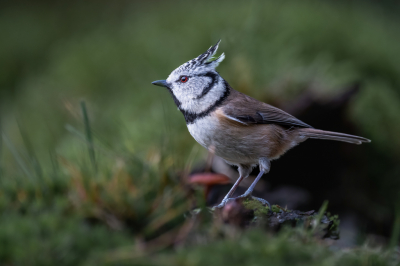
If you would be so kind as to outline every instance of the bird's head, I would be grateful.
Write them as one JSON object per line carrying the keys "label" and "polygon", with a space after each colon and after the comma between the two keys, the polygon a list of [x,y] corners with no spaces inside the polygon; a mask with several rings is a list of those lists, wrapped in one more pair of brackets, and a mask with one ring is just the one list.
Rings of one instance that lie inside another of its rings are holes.
{"label": "bird's head", "polygon": [[225,55],[222,53],[219,57],[215,58],[213,57],[217,51],[220,41],[218,41],[215,45],[209,48],[206,52],[191,60],[183,64],[173,71],[166,80],[160,80],[152,82],[152,84],[168,88],[172,95],[179,109],[183,111],[195,114],[203,112],[221,98],[225,90],[225,82],[215,69],[224,59]]}

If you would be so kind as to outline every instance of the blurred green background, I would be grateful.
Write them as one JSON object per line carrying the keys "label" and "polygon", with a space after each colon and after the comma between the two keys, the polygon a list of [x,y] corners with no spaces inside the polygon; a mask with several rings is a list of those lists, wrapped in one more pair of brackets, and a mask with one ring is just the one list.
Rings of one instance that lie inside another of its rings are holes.
{"label": "blurred green background", "polygon": [[[352,149],[359,168],[343,174],[350,181],[351,200],[341,202],[335,208],[356,213],[356,233],[363,242],[366,234],[379,235],[395,245],[399,236],[393,238],[396,217],[400,217],[400,28],[399,5],[391,1],[121,1],[114,2],[100,1],[5,1],[0,4],[0,128],[2,136],[0,146],[0,260],[4,265],[101,265],[104,261],[103,255],[118,263],[148,265],[142,261],[134,262],[143,242],[159,237],[184,223],[183,213],[192,208],[196,192],[189,192],[181,179],[196,166],[204,163],[207,153],[192,138],[187,131],[184,120],[167,91],[151,85],[151,81],[166,78],[173,69],[202,53],[218,40],[222,40],[219,53],[224,52],[227,57],[218,70],[233,88],[263,101],[282,106],[297,99],[306,92],[323,102],[345,92],[350,83],[360,82],[360,88],[346,106],[344,115],[354,132],[370,139],[373,143]],[[282,266],[291,264],[282,260],[287,254],[292,254],[293,262],[302,261],[308,265],[341,265],[359,262],[358,257],[348,258],[338,255],[331,257],[330,249],[324,249],[314,257],[307,257],[317,244],[299,254],[284,245],[287,235],[267,243],[271,247],[282,247],[282,254],[268,249],[255,251],[263,262],[270,261]],[[180,250],[177,256],[166,253],[151,265],[203,265],[209,263],[200,259],[192,261],[191,256],[201,258],[202,247],[198,250]],[[239,246],[225,247],[223,243],[209,240],[219,255],[244,247]],[[244,242],[260,241],[257,235],[243,235]],[[386,263],[385,259],[373,253],[371,261]],[[316,199],[306,207],[318,208],[323,202]],[[237,255],[241,258],[253,256],[250,250]],[[313,166],[311,162],[300,170],[306,171]],[[88,114],[89,124],[85,122],[84,109]],[[127,256],[123,255],[126,248],[133,251]],[[326,164],[334,168],[334,159]],[[320,178],[324,181],[324,172],[319,172]],[[280,159],[284,165],[285,156]],[[253,265],[259,265],[256,258]]]}

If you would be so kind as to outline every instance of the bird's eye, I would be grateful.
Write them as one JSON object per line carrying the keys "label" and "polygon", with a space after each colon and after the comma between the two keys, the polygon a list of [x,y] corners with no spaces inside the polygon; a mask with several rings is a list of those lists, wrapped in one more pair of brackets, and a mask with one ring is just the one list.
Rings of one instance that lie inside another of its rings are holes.
{"label": "bird's eye", "polygon": [[183,83],[187,82],[189,78],[186,76],[181,76],[180,79],[181,82]]}

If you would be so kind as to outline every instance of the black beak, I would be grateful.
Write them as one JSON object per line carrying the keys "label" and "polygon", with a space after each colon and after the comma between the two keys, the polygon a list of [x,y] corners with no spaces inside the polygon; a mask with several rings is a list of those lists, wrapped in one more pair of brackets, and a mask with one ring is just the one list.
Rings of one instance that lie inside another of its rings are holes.
{"label": "black beak", "polygon": [[168,87],[167,84],[166,80],[156,80],[158,81],[153,81],[152,84],[155,85],[164,87]]}

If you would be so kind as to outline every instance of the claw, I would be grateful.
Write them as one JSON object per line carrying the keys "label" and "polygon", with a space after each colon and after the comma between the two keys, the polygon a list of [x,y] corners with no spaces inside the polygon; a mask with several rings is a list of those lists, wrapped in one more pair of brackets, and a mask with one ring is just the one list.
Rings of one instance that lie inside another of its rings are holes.
{"label": "claw", "polygon": [[271,210],[271,206],[269,202],[261,198],[256,197],[252,196],[251,195],[252,199],[259,201],[263,204],[266,205],[268,205],[270,212]]}
{"label": "claw", "polygon": [[222,203],[220,204],[215,206],[211,208],[212,211],[216,211],[214,210],[218,209],[222,208],[226,205]]}
{"label": "claw", "polygon": [[[270,210],[271,210],[271,206],[269,202],[264,199],[249,195],[251,193],[246,193],[242,195],[237,197],[228,199],[228,200],[232,200],[244,198],[250,198],[250,197],[255,200],[259,201],[264,205],[268,205],[269,209]],[[220,206],[219,204],[218,206]]]}
{"label": "claw", "polygon": [[227,201],[225,198],[220,204],[213,207],[212,208],[213,212],[215,209],[222,208],[226,205]]}
{"label": "claw", "polygon": [[213,211],[218,208],[222,208],[231,200],[237,199],[235,198],[226,198],[228,199],[223,199],[221,203],[219,205],[212,207],[212,209]]}
{"label": "claw", "polygon": [[251,194],[252,193],[247,193],[247,192],[243,194],[235,198],[235,199],[246,198],[250,196]]}
{"label": "claw", "polygon": [[237,197],[233,198],[224,199],[219,205],[212,207],[212,209],[213,211],[220,208],[223,208],[229,201],[243,198],[250,197],[255,200],[259,201],[264,205],[268,205],[269,209],[270,210],[271,210],[271,206],[269,202],[267,200],[253,196],[246,195],[246,193],[242,195]]}

